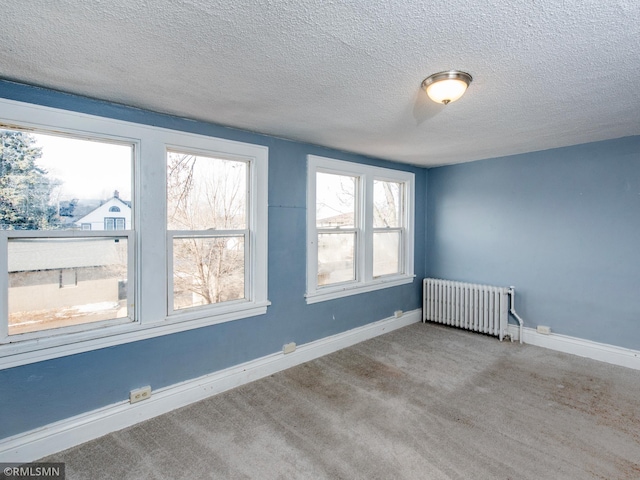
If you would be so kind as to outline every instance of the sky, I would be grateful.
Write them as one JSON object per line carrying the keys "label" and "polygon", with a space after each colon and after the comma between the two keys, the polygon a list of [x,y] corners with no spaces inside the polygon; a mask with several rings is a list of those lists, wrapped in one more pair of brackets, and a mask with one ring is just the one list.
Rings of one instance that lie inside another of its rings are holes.
{"label": "sky", "polygon": [[112,197],[115,190],[119,191],[120,198],[124,200],[131,200],[132,173],[132,146],[100,141],[92,141],[66,137],[40,134],[31,134],[36,138],[37,146],[42,147],[42,157],[38,160],[37,164],[48,172],[49,177],[58,179],[63,182],[60,191],[59,201],[70,200],[74,198],[83,199],[96,199],[105,200]]}

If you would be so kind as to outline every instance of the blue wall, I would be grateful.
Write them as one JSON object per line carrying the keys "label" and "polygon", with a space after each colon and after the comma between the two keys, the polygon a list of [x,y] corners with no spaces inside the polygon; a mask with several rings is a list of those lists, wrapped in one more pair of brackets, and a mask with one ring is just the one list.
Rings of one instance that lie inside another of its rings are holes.
{"label": "blue wall", "polygon": [[[149,384],[155,390],[281,350],[283,344],[292,341],[302,344],[391,316],[396,309],[409,310],[421,307],[419,278],[426,276],[517,287],[517,308],[528,326],[549,325],[554,332],[640,350],[640,136],[439,168],[427,170],[210,124],[188,120],[18,84],[0,81],[0,97],[268,146],[269,150],[269,298],[272,303],[266,315],[0,371],[0,439],[129,398],[130,389]],[[311,305],[304,303],[305,266],[306,164],[307,153],[416,172],[415,272],[417,277],[415,284]]]}
{"label": "blue wall", "polygon": [[514,156],[430,169],[428,179],[427,271],[430,276],[472,282],[516,287],[516,307],[526,326],[549,325],[553,332],[634,349],[640,349],[640,137],[636,136]]}
{"label": "blue wall", "polygon": [[[392,316],[396,309],[407,311],[421,307],[420,278],[424,277],[426,260],[423,246],[425,235],[426,170],[305,144],[102,102],[0,80],[0,97],[157,126],[269,146],[269,299],[272,303],[266,315],[250,318],[0,371],[0,439],[126,399],[130,390],[147,384],[156,389],[194,378],[282,350],[283,344],[293,341],[303,344]],[[416,174],[415,272],[417,279],[413,284],[306,306],[304,298],[306,278],[305,228],[306,208],[306,158],[310,154],[410,171]]]}

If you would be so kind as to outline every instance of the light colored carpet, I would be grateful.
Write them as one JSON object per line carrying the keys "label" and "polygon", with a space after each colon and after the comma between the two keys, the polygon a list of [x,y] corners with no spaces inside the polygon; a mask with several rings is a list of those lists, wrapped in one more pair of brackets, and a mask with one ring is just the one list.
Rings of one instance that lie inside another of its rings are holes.
{"label": "light colored carpet", "polygon": [[66,462],[67,479],[465,479],[532,479],[640,479],[640,372],[530,346],[498,341],[494,338],[431,324],[415,324],[175,411],[52,456],[45,460]]}

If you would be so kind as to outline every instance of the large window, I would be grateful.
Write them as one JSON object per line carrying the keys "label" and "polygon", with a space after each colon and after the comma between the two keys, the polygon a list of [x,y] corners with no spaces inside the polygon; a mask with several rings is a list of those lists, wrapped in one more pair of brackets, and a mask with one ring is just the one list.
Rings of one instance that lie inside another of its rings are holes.
{"label": "large window", "polygon": [[173,312],[180,310],[227,302],[244,301],[249,297],[247,276],[249,272],[245,267],[249,242],[247,207],[248,194],[247,185],[248,166],[246,162],[177,151],[167,151],[167,219],[172,272],[169,278],[171,296],[168,309]]}
{"label": "large window", "polygon": [[0,129],[0,223],[2,252],[6,259],[7,319],[0,328],[4,338],[16,339],[42,336],[42,332],[92,323],[109,323],[134,320],[134,312],[128,301],[134,293],[127,287],[122,294],[120,285],[131,286],[134,235],[122,225],[118,233],[107,232],[107,218],[103,232],[83,232],[79,217],[100,216],[100,202],[108,202],[107,193],[119,190],[131,199],[133,151],[133,144],[121,144],[110,141],[48,134],[41,131],[15,127]]}
{"label": "large window", "polygon": [[0,369],[266,313],[267,305],[267,203],[268,151],[266,147],[108,119],[0,99]]}
{"label": "large window", "polygon": [[308,159],[307,292],[307,302],[310,303],[413,282],[413,201],[414,178],[412,173],[334,160],[310,155]]}

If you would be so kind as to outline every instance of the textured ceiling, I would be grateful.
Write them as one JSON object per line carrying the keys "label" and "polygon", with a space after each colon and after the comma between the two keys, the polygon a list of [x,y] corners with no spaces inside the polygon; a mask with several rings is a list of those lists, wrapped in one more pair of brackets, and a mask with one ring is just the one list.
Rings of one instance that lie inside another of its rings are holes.
{"label": "textured ceiling", "polygon": [[[430,1],[410,0],[180,0],[4,0],[0,17],[0,77],[143,108],[394,160],[429,166],[460,162],[640,134],[640,2],[636,0],[434,0]],[[470,72],[475,79],[462,99],[446,107],[432,103],[420,87],[422,79],[433,73],[454,68]]]}

